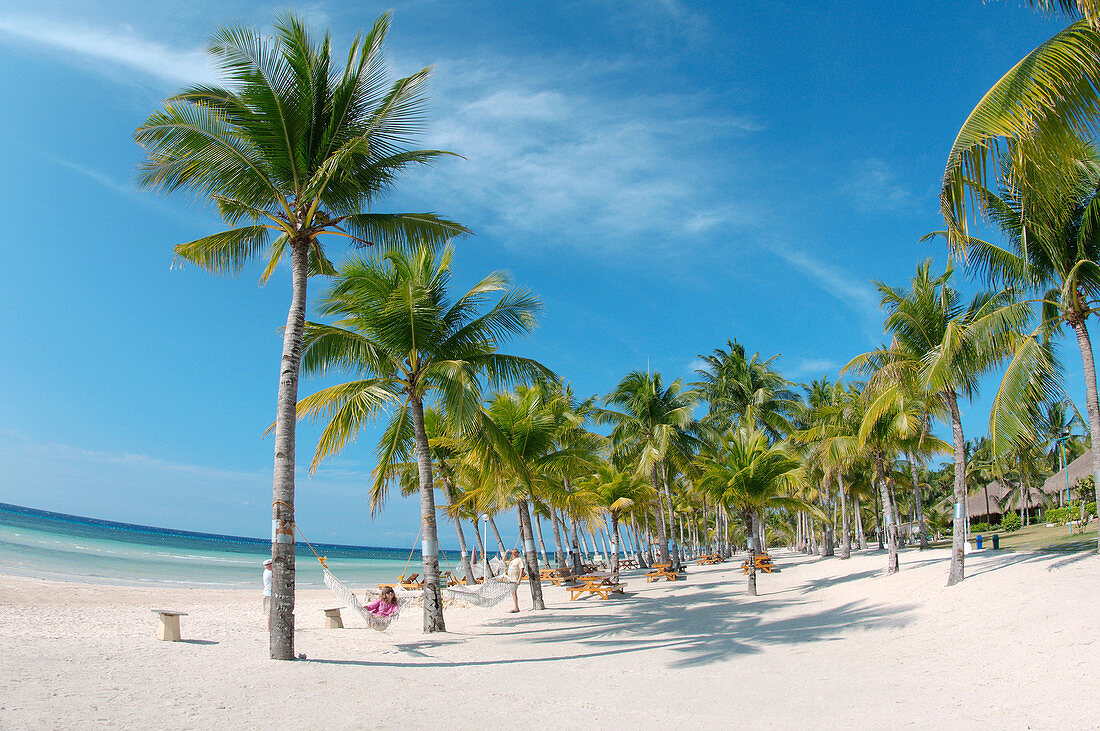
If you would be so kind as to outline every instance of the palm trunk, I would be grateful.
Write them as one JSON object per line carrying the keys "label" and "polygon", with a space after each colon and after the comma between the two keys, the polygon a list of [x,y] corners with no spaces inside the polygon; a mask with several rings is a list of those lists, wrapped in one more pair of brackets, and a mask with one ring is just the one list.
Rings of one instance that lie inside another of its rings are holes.
{"label": "palm trunk", "polygon": [[422,564],[424,613],[423,618],[423,631],[427,633],[446,631],[443,614],[438,553],[438,540],[431,459],[428,440],[424,425],[423,403],[417,395],[410,395],[409,402],[413,425],[418,468],[418,475],[422,520]]}
{"label": "palm trunk", "polygon": [[561,536],[561,532],[559,528],[559,519],[555,509],[551,506],[550,511],[555,547],[555,562],[558,569],[563,569],[566,567],[565,558]]}
{"label": "palm trunk", "polygon": [[657,508],[656,512],[657,522],[658,558],[660,563],[670,563],[668,549],[668,539],[663,509],[662,500],[662,489],[658,474],[658,467],[655,463],[650,470],[651,485],[657,496]]}
{"label": "palm trunk", "polygon": [[620,541],[620,532],[617,513],[613,513],[610,515],[612,531],[612,549],[610,562],[612,577],[612,581],[617,583],[619,576],[619,559],[618,552]]}
{"label": "palm trunk", "polygon": [[638,533],[637,526],[636,523],[634,527],[631,531],[635,548],[636,559],[637,559],[640,568],[648,568],[641,542]]}
{"label": "palm trunk", "polygon": [[830,484],[826,481],[825,485],[826,517],[823,523],[823,539],[824,549],[822,552],[822,557],[831,557],[835,555],[833,531],[833,525],[828,516],[828,511],[833,503]]}
{"label": "palm trunk", "polygon": [[292,246],[292,295],[283,342],[277,402],[273,480],[272,525],[272,598],[269,610],[269,651],[272,659],[295,660],[294,646],[295,620],[294,616],[296,572],[295,561],[295,513],[294,509],[296,412],[300,365],[306,308],[308,268],[308,242],[294,242]]}
{"label": "palm trunk", "polygon": [[[465,577],[468,585],[476,584],[476,580],[473,574],[471,563],[460,519],[456,513],[454,519],[455,528],[460,550],[460,562],[459,569]],[[453,506],[450,496],[450,490],[451,486],[449,480],[444,479],[444,488],[443,492],[445,503],[449,513]]]}
{"label": "palm trunk", "polygon": [[898,529],[896,512],[890,495],[889,482],[885,475],[885,466],[879,463],[879,483],[883,509],[888,556],[887,573],[892,574],[898,572],[899,566],[897,548],[897,535]]}
{"label": "palm trunk", "polygon": [[583,564],[580,546],[578,539],[578,533],[576,525],[576,518],[570,519],[570,526],[571,542],[573,558],[573,571],[574,575],[579,575],[583,573]]}
{"label": "palm trunk", "polygon": [[503,561],[506,550],[495,522],[494,516],[490,515],[489,518],[489,524],[494,534],[498,547],[498,557]]}
{"label": "palm trunk", "polygon": [[[1095,364],[1090,340],[1084,320],[1080,319],[1071,323],[1076,334],[1081,354],[1086,388],[1086,403],[1090,428],[1090,432],[1093,436],[1092,455],[1092,462],[1094,481],[1094,498],[1100,506],[1100,437],[1100,406],[1098,395]],[[1082,494],[1082,512],[1087,501]],[[1100,532],[1098,532],[1098,543],[1097,550],[1100,551]]]}
{"label": "palm trunk", "polygon": [[484,561],[487,559],[487,553],[481,534],[475,519],[473,525],[475,538]]}
{"label": "palm trunk", "polygon": [[876,530],[878,542],[878,546],[880,550],[885,549],[885,538],[882,520],[882,503],[880,493],[875,493],[875,499],[876,501],[875,508]]}
{"label": "palm trunk", "polygon": [[550,566],[547,556],[541,527],[541,523],[540,516],[536,510],[534,513],[534,526],[536,531],[538,544],[539,553],[541,554],[543,564]]}
{"label": "palm trunk", "polygon": [[521,534],[524,550],[524,557],[532,599],[533,609],[540,610],[545,609],[540,576],[538,559],[531,524],[531,519],[527,499],[520,499],[517,505]]}
{"label": "palm trunk", "polygon": [[751,596],[757,596],[757,587],[755,561],[756,553],[754,542],[751,538],[754,530],[754,524],[756,517],[754,512],[747,511],[743,514],[746,528],[746,533],[750,538],[748,542],[748,552],[747,593]]}
{"label": "palm trunk", "polygon": [[583,551],[584,563],[591,563],[590,557],[590,553],[583,529],[580,529],[579,533],[581,544]]}
{"label": "palm trunk", "polygon": [[923,498],[919,480],[919,471],[915,456],[911,453],[909,454],[912,472],[913,482],[913,492],[915,504],[916,517],[919,533],[919,546],[920,550],[925,550],[928,546],[928,537],[925,527],[923,509]]}
{"label": "palm trunk", "polygon": [[842,529],[842,538],[840,548],[840,560],[850,559],[851,549],[851,535],[849,514],[846,495],[846,489],[843,478],[843,473],[838,471],[838,490],[840,502],[840,506]]}
{"label": "palm trunk", "polygon": [[954,509],[952,549],[948,586],[956,585],[965,578],[964,553],[968,515],[966,509],[965,455],[963,435],[956,394],[953,390],[945,392],[953,437],[954,476]]}

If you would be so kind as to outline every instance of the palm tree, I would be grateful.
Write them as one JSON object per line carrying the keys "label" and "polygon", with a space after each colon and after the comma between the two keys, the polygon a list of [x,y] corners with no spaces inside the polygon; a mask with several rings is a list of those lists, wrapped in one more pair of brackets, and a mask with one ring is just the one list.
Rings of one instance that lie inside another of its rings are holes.
{"label": "palm tree", "polygon": [[[703,474],[700,480],[700,489],[729,511],[740,515],[748,538],[754,535],[754,519],[761,519],[768,507],[808,511],[818,517],[824,517],[817,507],[790,494],[802,479],[802,464],[783,444],[772,445],[765,434],[747,426],[730,432],[720,439],[713,452],[701,458]],[[755,566],[756,544],[750,539],[748,543],[748,594],[757,595]]]}
{"label": "palm tree", "polygon": [[[660,495],[662,491],[661,466],[666,460],[681,465],[688,464],[697,445],[692,417],[693,402],[681,394],[681,383],[677,378],[666,388],[660,375],[633,371],[623,379],[612,393],[605,397],[606,403],[621,410],[601,409],[595,412],[597,423],[614,423],[611,437],[616,459],[620,464],[632,464],[638,474],[649,477],[652,488]],[[660,563],[669,563],[668,534],[663,508],[658,498],[656,513]]]}
{"label": "palm tree", "polygon": [[[991,417],[991,432],[999,452],[1009,449],[1009,443],[1025,444],[1038,439],[1037,405],[1060,398],[1060,367],[1049,347],[1049,339],[1066,324],[1074,333],[1082,360],[1090,434],[1100,433],[1100,413],[1095,364],[1086,320],[1096,313],[1100,295],[1100,155],[1093,144],[1074,138],[1074,142],[1059,156],[1047,153],[1028,156],[1018,149],[997,191],[971,186],[983,209],[1004,235],[1008,246],[999,246],[973,237],[967,238],[966,253],[972,268],[991,280],[1037,293],[1036,303],[1042,307],[1039,325],[1028,335],[1017,340],[1017,346],[999,388]],[[1093,477],[1100,477],[1100,452],[1093,444]]]}
{"label": "palm tree", "polygon": [[989,188],[998,172],[1014,158],[1013,143],[1058,154],[1065,144],[1067,135],[1090,135],[1100,114],[1100,32],[1100,3],[1096,0],[1029,0],[1029,4],[1040,10],[1059,13],[1075,21],[1028,54],[1002,77],[982,98],[964,122],[949,152],[941,190],[941,208],[953,245],[964,245],[968,238],[968,186],[973,183]]}
{"label": "palm tree", "polygon": [[[445,631],[440,590],[432,457],[424,415],[426,398],[433,395],[452,432],[464,436],[475,430],[482,438],[504,446],[508,443],[482,411],[482,379],[492,386],[551,377],[549,370],[532,360],[496,353],[498,344],[509,336],[527,333],[533,328],[540,301],[528,291],[509,288],[509,278],[503,273],[490,274],[453,303],[448,299],[453,250],[449,246],[440,251],[421,245],[412,251],[394,250],[366,259],[355,257],[346,264],[318,308],[323,314],[337,318],[333,324],[306,323],[302,370],[320,376],[335,368],[354,372],[360,379],[319,390],[297,404],[301,417],[323,417],[327,422],[318,444],[312,467],[353,440],[362,424],[388,406],[392,413],[377,449],[377,465],[370,491],[372,512],[377,513],[384,502],[391,475],[390,465],[416,459],[423,528],[424,632]],[[498,301],[482,315],[477,312],[488,295],[503,292]],[[503,460],[511,455],[503,448]]]}
{"label": "palm tree", "polygon": [[774,443],[793,431],[791,420],[802,414],[803,405],[791,382],[782,377],[772,366],[777,356],[762,361],[756,353],[749,359],[742,345],[734,340],[727,342],[728,350],[717,349],[709,356],[699,356],[706,366],[696,370],[700,380],[691,384],[690,397],[707,401],[709,408],[704,423],[721,435],[747,418],[759,429],[765,432]]}
{"label": "palm tree", "polygon": [[[497,393],[490,399],[486,408],[487,420],[504,441],[483,438],[488,431],[479,431],[471,434],[470,458],[488,477],[481,487],[493,495],[493,501],[499,505],[516,505],[527,570],[535,610],[545,608],[539,577],[539,563],[533,534],[529,501],[536,500],[549,475],[555,475],[561,467],[575,467],[578,460],[584,465],[585,458],[568,449],[558,449],[555,440],[560,426],[544,398],[547,388],[521,387],[514,393]],[[505,450],[514,458],[505,457]]]}
{"label": "palm tree", "polygon": [[592,493],[600,510],[610,518],[612,530],[612,545],[609,551],[613,580],[617,582],[619,569],[618,553],[622,543],[620,537],[620,518],[636,506],[641,506],[656,500],[657,494],[651,486],[646,484],[645,480],[632,472],[624,472],[617,470],[609,463],[603,463],[597,466],[596,472],[580,482],[581,486]]}
{"label": "palm tree", "polygon": [[[1016,306],[1013,291],[980,292],[965,306],[957,290],[949,285],[954,268],[949,264],[942,275],[932,275],[930,259],[919,265],[910,290],[878,283],[883,308],[887,311],[886,328],[894,337],[893,346],[859,356],[844,367],[874,374],[868,384],[877,406],[868,407],[871,423],[906,397],[904,392],[925,391],[913,406],[918,409],[944,411],[953,435],[954,489],[956,506],[955,529],[948,585],[954,585],[964,579],[964,547],[967,519],[963,508],[966,498],[964,438],[958,403],[959,397],[973,398],[980,378],[1003,357],[1019,323],[1000,314]],[[984,337],[972,336],[979,331]]]}
{"label": "palm tree", "polygon": [[214,33],[207,51],[229,81],[230,87],[194,86],[168,99],[135,132],[135,139],[148,153],[140,171],[139,185],[168,192],[184,189],[212,198],[229,229],[175,246],[175,255],[214,273],[238,273],[268,245],[264,282],[287,252],[291,260],[292,297],[283,338],[277,405],[273,491],[273,595],[270,626],[271,658],[294,660],[294,530],[295,417],[308,276],[334,273],[321,240],[324,235],[337,235],[361,246],[370,243],[440,242],[467,231],[462,226],[430,214],[386,214],[367,211],[395,186],[400,174],[412,166],[428,164],[446,152],[406,148],[421,127],[427,69],[387,86],[381,54],[390,16],[381,15],[365,38],[356,36],[344,67],[333,66],[330,37],[315,42],[299,18],[286,13],[275,18],[276,38],[264,38],[257,30],[228,26]]}

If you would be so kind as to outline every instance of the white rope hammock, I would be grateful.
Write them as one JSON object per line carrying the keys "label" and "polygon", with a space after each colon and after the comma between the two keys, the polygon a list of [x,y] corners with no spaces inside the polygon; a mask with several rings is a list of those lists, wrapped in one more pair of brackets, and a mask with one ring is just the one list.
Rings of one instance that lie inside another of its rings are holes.
{"label": "white rope hammock", "polygon": [[336,578],[329,570],[327,566],[323,566],[323,580],[326,586],[347,606],[356,610],[365,621],[369,627],[378,631],[385,631],[391,623],[397,619],[404,608],[413,601],[413,596],[405,595],[398,598],[398,607],[393,613],[384,617],[378,616],[364,609],[352,591]]}
{"label": "white rope hammock", "polygon": [[473,606],[490,608],[497,605],[512,593],[516,584],[504,579],[492,578],[474,587],[450,587],[442,589],[444,596]]}

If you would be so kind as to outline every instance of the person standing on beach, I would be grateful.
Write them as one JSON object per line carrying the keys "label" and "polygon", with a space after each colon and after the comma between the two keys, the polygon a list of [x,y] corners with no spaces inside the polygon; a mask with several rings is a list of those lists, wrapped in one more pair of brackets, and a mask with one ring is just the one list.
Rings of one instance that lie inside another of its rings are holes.
{"label": "person standing on beach", "polygon": [[266,559],[263,565],[263,573],[262,577],[263,583],[263,612],[270,630],[270,606],[272,593],[273,579],[272,565],[273,563],[272,559]]}
{"label": "person standing on beach", "polygon": [[519,613],[518,598],[518,589],[524,567],[518,549],[513,548],[510,553],[511,559],[506,570],[506,574],[509,581],[513,584],[512,593],[514,608],[510,613]]}

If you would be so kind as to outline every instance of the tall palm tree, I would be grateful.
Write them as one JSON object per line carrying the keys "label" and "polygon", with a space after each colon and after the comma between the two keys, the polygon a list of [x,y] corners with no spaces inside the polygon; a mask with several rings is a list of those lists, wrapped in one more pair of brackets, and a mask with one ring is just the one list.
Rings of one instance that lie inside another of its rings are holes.
{"label": "tall palm tree", "polygon": [[[916,407],[946,412],[953,439],[955,514],[955,529],[948,585],[954,585],[964,579],[964,548],[967,519],[964,507],[966,496],[964,437],[958,403],[959,397],[973,398],[980,378],[1004,357],[1019,324],[1016,319],[1000,316],[1003,312],[1017,306],[1013,291],[978,292],[968,304],[964,304],[959,293],[950,284],[954,268],[949,264],[942,275],[932,275],[930,260],[920,264],[909,289],[877,284],[886,314],[886,328],[893,336],[893,346],[856,357],[845,367],[872,374],[868,386],[877,406],[870,407],[871,423],[914,391],[917,383],[927,394]],[[986,337],[970,336],[975,331],[981,331]],[[894,413],[909,413],[907,408]]]}
{"label": "tall palm tree", "polygon": [[467,231],[462,226],[430,214],[390,214],[370,212],[408,168],[431,163],[445,152],[406,147],[421,127],[427,69],[388,85],[381,54],[390,16],[380,16],[366,37],[355,37],[344,67],[334,64],[329,35],[315,40],[298,17],[289,14],[276,16],[274,39],[246,27],[224,27],[215,33],[206,49],[230,86],[195,86],[167,99],[135,132],[135,139],[146,151],[138,184],[164,191],[188,190],[213,200],[229,229],[175,247],[176,255],[211,272],[237,274],[267,247],[265,282],[284,255],[290,253],[292,292],[280,362],[275,435],[273,494],[273,597],[270,620],[270,653],[274,659],[294,660],[294,530],[295,417],[308,276],[334,273],[322,243],[324,235],[335,235],[359,245],[442,241]]}
{"label": "tall palm tree", "polygon": [[[783,444],[772,445],[765,434],[747,426],[731,432],[720,439],[714,451],[701,458],[703,472],[700,482],[700,489],[729,511],[740,516],[748,538],[754,535],[754,518],[762,518],[769,507],[808,511],[820,518],[824,514],[815,506],[791,494],[802,479],[802,464]],[[755,564],[756,544],[748,540],[748,594],[757,595]]]}
{"label": "tall palm tree", "polygon": [[[614,424],[611,435],[616,459],[622,464],[631,464],[638,474],[649,478],[652,487],[658,494],[662,494],[661,465],[667,460],[680,465],[688,465],[698,444],[692,417],[693,402],[681,393],[682,386],[678,379],[665,386],[659,373],[633,371],[625,377],[604,400],[608,405],[619,409],[599,409],[595,414],[596,422]],[[658,499],[656,514],[659,562],[669,563],[668,530],[663,509]]]}
{"label": "tall palm tree", "polygon": [[1008,71],[981,99],[964,122],[949,152],[940,195],[942,212],[952,243],[964,246],[968,236],[968,201],[973,201],[967,189],[971,182],[991,188],[1000,170],[1014,158],[1012,143],[1058,154],[1069,135],[1094,133],[1100,112],[1100,4],[1097,0],[1029,0],[1029,4],[1040,10],[1063,15],[1074,22],[1032,51]]}
{"label": "tall palm tree", "polygon": [[[323,375],[332,370],[349,370],[359,379],[322,389],[297,404],[301,417],[321,417],[328,422],[321,435],[312,465],[339,451],[356,436],[361,425],[387,407],[392,413],[377,449],[377,465],[370,490],[372,512],[377,513],[385,500],[393,463],[416,460],[423,526],[424,632],[445,631],[441,600],[432,458],[424,415],[426,398],[433,397],[452,431],[462,436],[474,432],[502,447],[503,460],[510,458],[506,440],[482,409],[482,381],[494,386],[550,377],[549,371],[533,360],[497,353],[498,344],[509,337],[530,332],[541,304],[532,293],[509,287],[509,278],[503,273],[490,274],[454,302],[449,299],[452,247],[437,250],[421,245],[412,251],[394,250],[368,258],[355,257],[345,265],[318,309],[337,320],[331,324],[307,322],[302,368],[305,373]],[[496,303],[484,313],[477,312],[488,296],[503,291]]]}
{"label": "tall palm tree", "polygon": [[[1017,153],[996,190],[970,186],[982,207],[1003,234],[1008,245],[1001,246],[969,236],[965,251],[972,268],[992,281],[1033,292],[1041,313],[1038,326],[1019,340],[994,401],[990,435],[998,442],[997,452],[1008,450],[1010,441],[1023,445],[1038,438],[1037,408],[1041,403],[1061,398],[1060,366],[1049,347],[1049,339],[1066,325],[1073,331],[1081,358],[1086,390],[1086,403],[1090,433],[1100,433],[1100,412],[1095,363],[1087,324],[1100,302],[1100,152],[1089,142],[1077,138],[1061,155]],[[1092,451],[1093,478],[1100,477],[1100,453],[1095,442]]]}
{"label": "tall palm tree", "polygon": [[690,397],[707,401],[709,409],[704,423],[721,435],[745,419],[752,421],[756,428],[765,432],[774,443],[793,431],[791,420],[802,414],[803,405],[791,382],[784,378],[775,370],[773,363],[778,356],[761,361],[758,352],[749,358],[741,344],[735,340],[727,342],[728,350],[716,349],[711,355],[699,356],[705,367],[696,370],[700,380],[691,384]]}

